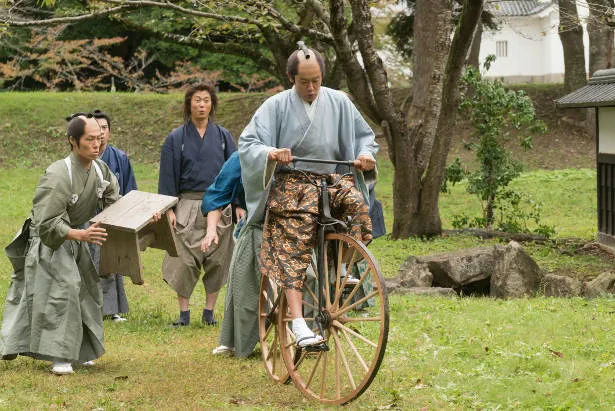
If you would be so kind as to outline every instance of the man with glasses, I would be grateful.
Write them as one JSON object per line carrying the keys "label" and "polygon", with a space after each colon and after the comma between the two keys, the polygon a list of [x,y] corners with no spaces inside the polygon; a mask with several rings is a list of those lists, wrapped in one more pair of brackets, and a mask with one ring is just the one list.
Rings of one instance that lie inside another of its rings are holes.
{"label": "man with glasses", "polygon": [[206,234],[207,224],[200,210],[204,192],[214,181],[226,160],[236,151],[236,145],[229,131],[213,122],[218,102],[215,90],[212,86],[205,84],[197,84],[188,89],[184,98],[184,123],[168,135],[162,147],[161,153],[158,194],[180,197],[176,207],[167,213],[176,231],[179,257],[172,257],[167,253],[163,262],[163,279],[176,291],[179,307],[179,318],[172,325],[176,327],[190,325],[189,299],[201,275],[201,270],[205,272],[202,280],[206,290],[206,299],[201,320],[205,325],[215,325],[214,308],[219,291],[226,282],[229,263],[233,248],[232,233],[231,208],[227,207],[222,214],[221,222],[217,226],[219,242],[205,251],[201,251],[201,241]]}
{"label": "man with glasses", "polygon": [[[92,113],[100,126],[102,139],[100,149],[100,159],[104,161],[118,180],[121,197],[125,195],[129,192],[137,189],[137,186],[132,166],[127,154],[109,143],[111,124],[111,119],[106,113],[100,110],[94,110]],[[115,322],[121,322],[127,319],[120,315],[128,312],[129,308],[125,290],[123,276],[119,274],[112,274],[108,276],[101,278],[101,283],[103,295],[103,315]],[[97,268],[100,266],[100,251],[99,247],[92,245],[90,249],[92,253],[92,258]]]}
{"label": "man with glasses", "polygon": [[50,165],[39,179],[34,196],[32,211],[21,232],[6,249],[15,270],[11,279],[0,335],[0,355],[7,360],[14,359],[18,354],[30,356],[38,359],[52,361],[52,372],[56,374],[71,374],[73,363],[89,365],[104,353],[103,336],[102,299],[97,271],[91,260],[88,244],[102,245],[107,236],[106,230],[98,224],[86,225],[97,209],[101,210],[119,198],[119,188],[117,180],[106,164],[99,160],[101,141],[100,126],[91,114],[79,113],[70,117],[66,132],[71,148],[69,156]]}

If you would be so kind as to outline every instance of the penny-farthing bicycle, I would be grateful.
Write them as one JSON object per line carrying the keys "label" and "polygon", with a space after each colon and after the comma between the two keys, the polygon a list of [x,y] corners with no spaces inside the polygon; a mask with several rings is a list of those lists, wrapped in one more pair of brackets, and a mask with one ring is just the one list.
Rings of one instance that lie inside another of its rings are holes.
{"label": "penny-farthing bicycle", "polygon": [[[303,295],[303,315],[315,333],[322,335],[324,343],[308,347],[298,347],[290,326],[291,318],[285,294],[266,276],[262,276],[259,301],[259,325],[261,352],[268,375],[277,382],[286,382],[290,378],[304,395],[326,404],[345,404],[359,397],[369,386],[375,377],[383,359],[387,342],[389,321],[388,300],[383,278],[376,260],[363,243],[348,235],[348,223],[331,217],[326,178],[312,182],[319,187],[320,196],[318,230],[318,237],[311,268],[315,274],[313,280],[308,279],[305,283]],[[340,164],[352,167],[353,161],[325,161],[295,157],[294,161]]]}

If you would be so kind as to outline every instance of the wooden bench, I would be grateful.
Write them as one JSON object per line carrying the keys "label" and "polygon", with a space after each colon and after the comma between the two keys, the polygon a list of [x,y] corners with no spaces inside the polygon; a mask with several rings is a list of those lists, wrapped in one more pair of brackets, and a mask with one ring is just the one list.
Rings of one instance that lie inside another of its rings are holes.
{"label": "wooden bench", "polygon": [[[134,284],[143,284],[142,266],[140,253],[148,247],[166,250],[171,256],[178,257],[175,233],[166,213],[179,200],[175,197],[133,190],[113,204],[91,219],[91,223],[101,222],[101,226],[107,230],[107,240],[101,248],[99,275],[104,276],[112,274],[118,274],[129,276]],[[162,218],[154,223],[153,216],[154,212],[161,212]]]}

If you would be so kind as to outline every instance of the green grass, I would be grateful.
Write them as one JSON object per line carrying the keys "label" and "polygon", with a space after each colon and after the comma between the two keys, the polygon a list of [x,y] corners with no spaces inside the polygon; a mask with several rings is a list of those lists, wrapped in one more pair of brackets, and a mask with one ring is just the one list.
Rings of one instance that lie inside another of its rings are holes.
{"label": "green grass", "polygon": [[[353,408],[384,409],[610,409],[615,408],[615,359],[613,319],[614,298],[572,299],[537,298],[502,300],[486,298],[446,298],[392,295],[390,299],[391,328],[384,362],[370,389],[353,404]],[[253,357],[244,360],[211,356],[211,349],[216,346],[220,327],[205,327],[198,323],[205,296],[201,285],[197,286],[191,306],[197,320],[192,326],[176,330],[166,326],[178,315],[175,294],[161,279],[162,251],[148,249],[143,255],[145,285],[125,284],[131,309],[128,323],[106,323],[105,336],[106,353],[93,368],[78,369],[75,375],[60,378],[50,374],[48,363],[21,357],[14,361],[0,361],[0,409],[224,409],[232,407],[255,409],[322,409],[319,404],[305,400],[292,385],[276,385],[268,380],[257,351]],[[61,116],[77,110],[113,107],[115,121],[114,140],[121,148],[128,144],[140,190],[156,192],[158,146],[182,114],[177,95],[161,96],[105,94],[2,93],[0,101],[0,244],[6,246],[28,213],[37,179],[49,162],[67,155],[63,137],[42,139],[48,126],[61,130],[64,124]],[[555,226],[558,237],[595,238],[595,171],[584,169],[527,172],[513,184],[544,203],[543,222]],[[387,277],[396,276],[398,267],[409,255],[419,255],[499,243],[470,236],[446,236],[430,240],[410,239],[401,241],[379,238],[370,246]],[[612,268],[612,262],[593,255],[579,255],[563,246],[523,245],[546,272],[565,272],[586,280]],[[462,210],[469,214],[480,213],[480,203],[459,185],[440,200],[444,228],[450,228],[451,217]],[[222,107],[233,107],[219,113],[238,131],[246,120],[245,114],[258,100],[224,94]],[[380,181],[376,192],[384,207],[388,230],[392,223],[392,167],[383,154],[379,161]],[[6,298],[11,269],[7,258],[0,258],[0,302]],[[224,291],[216,308],[216,316],[222,318]]]}
{"label": "green grass", "polygon": [[[355,404],[361,408],[396,407],[408,409],[529,408],[545,409],[575,407],[593,409],[615,407],[612,384],[615,374],[615,351],[612,347],[612,299],[597,300],[536,298],[504,301],[485,298],[442,298],[391,296],[391,328],[385,361],[373,385]],[[176,330],[167,327],[178,312],[174,294],[162,280],[160,270],[163,254],[158,250],[146,250],[143,258],[145,285],[126,284],[131,310],[127,323],[108,323],[105,336],[107,352],[92,369],[79,369],[74,376],[60,378],[50,375],[47,363],[24,358],[9,362],[0,361],[0,408],[153,409],[249,407],[254,408],[318,408],[317,404],[306,402],[292,385],[278,386],[268,381],[258,355],[244,360],[214,357],[209,353],[217,344],[218,329],[196,324],[186,329]],[[522,185],[536,194],[547,192],[541,199],[549,210],[557,210],[552,221],[567,221],[567,228],[560,228],[562,235],[579,235],[592,232],[595,199],[583,189],[592,186],[596,174],[586,169],[524,173]],[[7,244],[29,210],[33,190],[41,168],[0,170],[3,194],[0,198],[0,243]],[[482,241],[470,236],[450,236],[427,241],[415,239],[394,242],[385,238],[377,239],[371,247],[387,276],[396,275],[399,264],[409,255],[419,255],[496,243],[496,240]],[[542,267],[550,270],[565,269],[593,274],[610,267],[597,257],[564,256],[556,249],[530,244],[525,246]],[[150,164],[138,164],[134,167],[141,190],[156,191],[157,166]],[[474,200],[459,187],[455,192],[442,198],[442,213],[447,216]],[[378,194],[384,203],[390,229],[390,166],[383,163]],[[0,260],[0,300],[4,300],[10,275],[9,261],[4,258]],[[204,302],[203,288],[199,285],[192,299],[192,309],[198,315]],[[215,314],[222,317],[222,305],[220,301]],[[571,198],[562,202],[564,192]]]}
{"label": "green grass", "polygon": [[[173,93],[164,95],[156,94],[116,93],[59,93],[45,92],[23,93],[8,92],[0,94],[0,167],[31,166],[45,167],[51,162],[67,154],[68,146],[65,135],[66,124],[65,117],[75,112],[89,112],[96,108],[108,112],[112,118],[112,143],[120,147],[129,154],[133,162],[142,163],[158,163],[160,154],[160,148],[169,132],[181,124],[183,117],[183,94]],[[244,94],[221,93],[217,120],[237,138],[253,112],[267,96],[259,93]]]}

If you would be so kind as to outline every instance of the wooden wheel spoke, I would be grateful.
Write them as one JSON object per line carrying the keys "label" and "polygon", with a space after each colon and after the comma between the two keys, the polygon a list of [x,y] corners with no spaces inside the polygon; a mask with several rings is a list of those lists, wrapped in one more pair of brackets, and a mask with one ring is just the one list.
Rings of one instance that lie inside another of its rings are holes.
{"label": "wooden wheel spoke", "polygon": [[339,359],[339,349],[335,349],[335,368],[336,376],[335,380],[336,386],[336,397],[338,400],[341,396],[340,372]]}
{"label": "wooden wheel spoke", "polygon": [[[343,309],[354,296],[361,288],[370,271],[371,271],[371,268],[369,268],[354,286],[350,293],[347,297],[344,302],[339,309]],[[346,278],[348,277],[347,275]]]}
{"label": "wooden wheel spoke", "polygon": [[377,348],[377,343],[375,343],[360,334],[336,320],[333,320],[333,325],[341,330],[345,331],[351,334],[367,344],[375,348]]}
{"label": "wooden wheel spoke", "polygon": [[354,302],[350,305],[345,307],[346,303],[346,302],[351,301],[349,297],[344,304],[340,309],[340,310],[335,313],[336,316],[339,316],[356,307],[379,294],[379,290],[374,290],[376,291],[373,291],[369,294],[358,300]]}
{"label": "wooden wheel spoke", "polygon": [[382,317],[379,316],[375,317],[349,317],[345,316],[339,320],[344,322],[342,323],[357,322],[375,322],[382,321]]}
{"label": "wooden wheel spoke", "polygon": [[295,337],[288,326],[286,328],[286,334],[288,337],[287,341],[283,344],[281,338],[280,341],[280,345],[282,348],[282,346],[286,349],[290,348],[290,347],[294,346],[296,338]]}
{"label": "wooden wheel spoke", "polygon": [[317,309],[318,299],[315,294],[313,290],[309,287],[304,287],[304,290],[307,290],[309,295],[313,300],[313,304],[312,302],[308,302],[305,300],[303,300],[304,305],[305,304],[309,304],[313,309]]}
{"label": "wooden wheel spoke", "polygon": [[276,328],[276,330],[274,333],[274,339],[272,342],[272,346],[270,350],[270,352],[272,355],[272,368],[274,372],[275,373],[277,362],[277,355],[279,336]]}
{"label": "wooden wheel spoke", "polygon": [[341,331],[347,343],[363,367],[366,373],[370,370],[363,358],[358,351],[355,345],[351,340],[348,335],[348,333],[345,329],[341,329]]}
{"label": "wooden wheel spoke", "polygon": [[277,334],[277,327],[272,323],[266,331],[264,338],[265,339],[267,339],[270,335],[272,330],[275,330]]}
{"label": "wooden wheel spoke", "polygon": [[339,299],[338,294],[338,290],[340,290],[340,277],[339,273],[341,272],[343,260],[344,248],[345,243],[340,240],[337,243],[337,255],[336,270],[335,293],[334,301],[332,301],[332,305],[335,306]]}
{"label": "wooden wheel spoke", "polygon": [[309,388],[313,379],[313,378],[317,371],[318,370],[318,366],[321,360],[323,352],[320,352],[312,369],[308,379],[306,383],[306,388]]}
{"label": "wooden wheel spoke", "polygon": [[303,362],[306,357],[306,352],[307,351],[303,350],[299,359],[293,366],[293,369],[296,370],[298,369]]}
{"label": "wooden wheel spoke", "polygon": [[306,300],[302,300],[303,307],[311,308],[313,310],[317,310],[317,305],[311,302]]}
{"label": "wooden wheel spoke", "polygon": [[[344,288],[348,278],[348,274],[351,268],[354,264],[356,259],[357,254],[357,250],[353,248],[353,252],[350,261],[346,266],[346,274],[342,283],[336,290],[335,297],[334,301],[332,305],[337,306],[341,297]],[[341,275],[341,264],[340,269],[336,274],[338,279],[336,283],[339,283],[339,279]],[[343,255],[342,258],[343,260]]]}
{"label": "wooden wheel spoke", "polygon": [[356,389],[356,384],[354,380],[354,377],[343,349],[342,348],[341,342],[337,334],[338,333],[332,333],[336,346],[336,350],[340,352],[339,353],[342,359],[343,364],[346,371],[346,373],[353,390]]}
{"label": "wooden wheel spoke", "polygon": [[323,368],[322,370],[321,383],[320,396],[324,398],[326,387],[326,374],[327,368],[328,352],[324,352]]}

